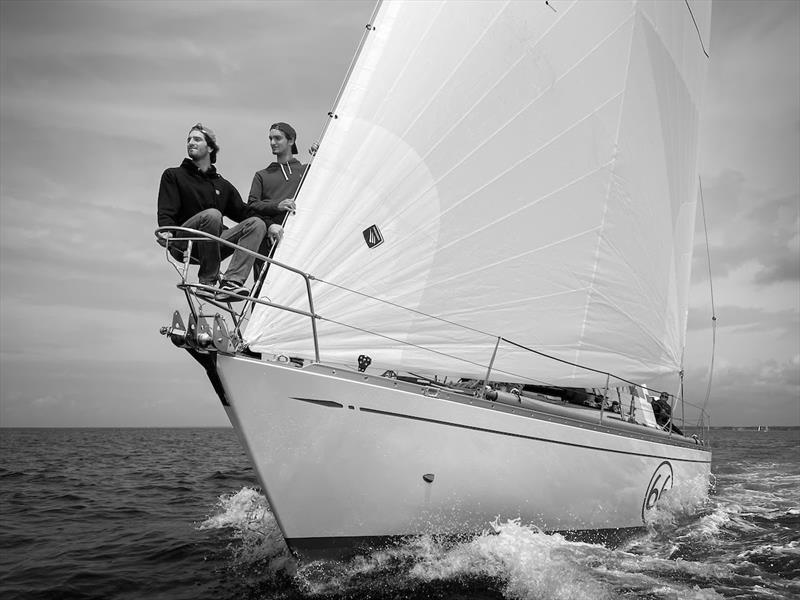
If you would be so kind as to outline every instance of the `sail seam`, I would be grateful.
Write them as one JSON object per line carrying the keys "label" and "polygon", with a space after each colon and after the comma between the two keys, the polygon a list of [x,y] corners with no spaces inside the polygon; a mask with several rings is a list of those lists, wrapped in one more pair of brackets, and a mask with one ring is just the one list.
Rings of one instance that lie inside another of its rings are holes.
{"label": "sail seam", "polygon": [[[454,171],[470,158],[484,148],[488,141],[484,141],[476,146],[458,162],[446,171],[429,186],[420,192],[416,198],[409,201],[405,207],[397,212],[393,218],[387,220],[386,224],[391,224],[400,219],[402,215],[411,210],[423,199],[430,190],[436,188],[437,184]],[[453,130],[464,120],[471,110],[479,104],[496,88],[496,84],[465,110],[463,116],[457,121],[441,136],[439,141],[431,145],[426,153],[419,156],[422,164],[436,150]],[[576,69],[610,38],[618,32],[627,23],[627,19],[614,29],[594,46],[579,60],[552,82],[550,88],[556,85]],[[522,114],[538,102],[550,90],[545,90],[522,107],[504,123],[500,124],[497,131],[504,129],[512,123]],[[594,114],[590,113],[558,134],[535,151],[524,158],[522,162],[554,141]],[[595,108],[594,112],[603,107],[620,95],[615,95]],[[512,68],[508,69],[498,81],[506,77],[518,63],[520,59],[513,63]],[[399,182],[391,189],[386,192],[387,197],[394,193],[401,182]],[[470,195],[451,207],[448,211],[460,205]],[[501,175],[507,173],[516,166],[516,164],[501,173]],[[539,41],[553,28],[551,26]]]}
{"label": "sail seam", "polygon": [[[510,0],[507,0],[503,6],[486,26],[482,33],[474,42],[469,49],[464,52],[460,61],[454,66],[449,75],[431,95],[429,101],[422,107],[419,110],[416,117],[411,121],[403,132],[400,137],[403,139],[408,132],[419,120],[424,111],[437,99],[438,95],[452,79],[458,70],[484,38],[495,23],[503,14],[510,4]],[[525,57],[520,57],[497,81],[501,80]],[[481,97],[481,101],[494,88],[494,86]],[[469,114],[466,110],[464,115]],[[429,151],[425,156],[430,155]],[[464,116],[459,121],[463,121]],[[452,131],[452,128],[447,132]],[[476,102],[473,107],[478,103]]]}
{"label": "sail seam", "polygon": [[[382,101],[375,109],[373,120],[378,123],[382,111],[392,96],[395,89],[399,83],[403,80],[403,76],[417,53],[421,44],[427,37],[433,27],[436,20],[436,16],[442,11],[445,3],[441,1],[436,15],[429,20],[428,27],[420,37],[419,41],[412,51],[408,52],[406,61],[402,68],[398,72],[391,86],[386,92]],[[397,18],[397,14],[395,14],[395,21]]]}
{"label": "sail seam", "polygon": [[[603,237],[603,231],[606,225],[606,219],[612,182],[615,177],[615,170],[613,166],[610,170],[599,234],[595,251],[595,257],[589,289],[586,301],[583,320],[575,351],[574,363],[579,363],[581,350],[586,333],[589,310],[592,301],[592,297],[595,287],[599,268],[600,250]],[[633,46],[636,29],[635,19],[637,8],[635,4],[631,16],[622,23],[627,24],[632,19],[630,43],[626,68],[625,84],[621,93],[622,98],[614,143],[614,153],[611,163],[616,163],[619,151],[619,142],[624,114],[625,99],[629,81],[633,50]],[[573,377],[577,374],[574,368],[572,372]]]}
{"label": "sail seam", "polygon": [[[532,255],[544,250],[557,246],[561,244],[593,233],[597,231],[598,227],[593,227],[576,234],[537,248],[506,257],[504,259],[483,265],[479,268],[473,268],[470,272],[471,275],[487,270],[523,257]],[[434,283],[429,283],[426,288],[430,289],[435,286],[450,282],[460,278],[464,275],[461,274],[447,278],[442,278]]]}
{"label": "sail seam", "polygon": [[[604,301],[615,310],[619,313],[625,315],[636,328],[642,333],[643,337],[651,340],[655,345],[669,354],[669,349],[664,347],[664,346],[653,334],[643,327],[639,321],[635,319],[626,311],[610,300],[608,296],[604,294],[599,290],[595,290],[596,296]],[[640,357],[624,354],[627,356],[645,366],[645,363],[638,358]],[[619,349],[614,352],[620,353]]]}
{"label": "sail seam", "polygon": [[[598,227],[593,227],[549,244],[507,257],[502,260],[487,264],[479,268],[471,270],[468,275],[471,277],[476,273],[490,269],[502,264],[552,248],[564,243],[590,234],[597,231]],[[464,276],[463,273],[445,278],[440,278],[433,282],[425,282],[425,289],[432,289],[438,286],[445,285]],[[362,294],[366,296],[382,302],[389,302],[387,301],[331,282],[317,277],[316,280],[348,291]],[[422,289],[418,287],[414,289],[410,288],[403,291],[406,293],[417,293]],[[401,305],[397,305],[404,309]]]}
{"label": "sail seam", "polygon": [[[599,105],[595,107],[583,117],[545,142],[533,151],[525,155],[505,169],[501,171],[493,178],[488,180],[482,185],[476,188],[451,206],[441,212],[440,215],[444,216],[490,185],[497,181],[523,164],[540,152],[590,119],[600,110],[620,97],[620,94],[616,94]],[[461,165],[468,158],[466,157],[455,166]],[[438,183],[445,175],[437,180],[433,183]],[[578,179],[585,176],[585,174],[579,177]],[[607,165],[603,164],[601,168]]]}
{"label": "sail seam", "polygon": [[[616,304],[611,303],[608,296],[598,291],[597,294],[599,295],[611,305],[616,310],[621,314],[625,315],[639,330],[644,332],[645,336],[651,339],[655,346],[659,348],[667,355],[671,355],[670,347],[661,340],[654,336],[652,332],[645,329],[638,320],[634,320],[631,315],[630,315]],[[617,252],[617,256],[621,258],[625,266],[629,268],[632,272],[634,269],[627,257],[622,252]],[[608,242],[610,248],[617,248],[610,239]],[[644,295],[644,290],[639,292]]]}
{"label": "sail seam", "polygon": [[[499,223],[517,214],[526,210],[555,195],[564,191],[573,185],[606,169],[609,165],[613,164],[613,160],[610,160],[589,171],[586,172],[575,178],[558,188],[522,206],[511,212],[505,214],[493,221],[487,223],[482,227],[471,230],[469,233],[459,238],[454,239],[448,243],[438,246],[440,250],[446,249],[455,244],[468,239],[490,227]],[[544,145],[520,161],[524,162],[567,132],[566,130],[556,138],[550,140]],[[551,247],[579,236],[586,232],[585,232],[559,240],[535,250],[534,251]],[[500,174],[497,178],[501,177],[518,166],[520,164],[515,164],[508,170]],[[485,185],[488,185],[496,180],[492,180]],[[574,125],[578,125],[584,121],[582,120]],[[472,195],[464,197],[464,201]],[[447,211],[442,211],[443,215],[451,209]],[[481,190],[483,188],[478,188],[476,192]]]}
{"label": "sail seam", "polygon": [[[457,120],[442,134],[437,142],[430,146],[425,154],[420,156],[422,163],[436,150],[452,131],[456,129],[467,117],[473,109],[486,99],[497,86],[498,82],[503,81],[527,56],[523,55],[513,62],[509,66],[497,79],[473,104],[463,111],[462,116]],[[512,122],[516,117],[538,101],[547,92],[542,92],[521,108],[519,112],[512,116],[511,120],[499,127],[498,132]],[[608,38],[604,38],[583,58],[565,72],[551,84],[550,88],[576,68],[598,47]],[[552,31],[561,18],[568,14],[575,4],[574,2],[551,26],[546,29],[536,42],[537,45]],[[464,160],[471,156],[488,142],[484,142],[467,155]],[[442,175],[445,176],[462,163],[459,163]],[[428,191],[424,190],[423,195]]]}
{"label": "sail seam", "polygon": [[506,308],[537,301],[561,297],[584,291],[588,288],[584,287],[575,288],[557,292],[535,296],[530,296],[513,300],[506,302],[501,302],[483,305],[483,309],[489,309]]}

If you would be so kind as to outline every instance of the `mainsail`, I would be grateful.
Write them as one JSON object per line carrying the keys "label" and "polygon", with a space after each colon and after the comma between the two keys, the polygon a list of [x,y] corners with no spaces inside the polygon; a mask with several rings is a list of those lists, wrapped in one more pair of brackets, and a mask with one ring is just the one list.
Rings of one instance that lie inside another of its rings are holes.
{"label": "mainsail", "polygon": [[[679,372],[685,337],[697,190],[698,120],[707,66],[710,2],[689,1],[491,2],[383,2],[342,94],[274,259],[312,274],[322,362],[355,366],[359,353],[371,355],[372,367],[483,378],[492,359],[495,379],[587,387],[605,385],[606,375],[570,364],[581,364],[637,382]],[[309,358],[314,356],[309,317],[257,305],[244,334],[251,350]],[[272,267],[261,295],[274,303],[308,310],[305,284],[296,274]],[[548,360],[525,350],[532,349],[567,362]]]}

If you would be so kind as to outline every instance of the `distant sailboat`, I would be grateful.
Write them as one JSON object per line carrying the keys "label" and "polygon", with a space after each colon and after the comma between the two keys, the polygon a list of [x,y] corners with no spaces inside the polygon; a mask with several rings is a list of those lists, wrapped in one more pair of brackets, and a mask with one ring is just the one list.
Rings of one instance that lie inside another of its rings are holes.
{"label": "distant sailboat", "polygon": [[[682,373],[697,192],[698,123],[707,63],[703,45],[710,27],[710,2],[548,2],[386,2],[380,5],[330,122],[257,302],[248,305],[235,329],[197,304],[191,282],[181,281],[193,310],[185,327],[180,315],[163,332],[202,361],[250,458],[290,548],[311,557],[417,534],[469,534],[483,531],[494,518],[519,518],[549,531],[608,531],[638,528],[665,489],[710,474],[711,451],[701,442],[658,427],[643,382]],[[565,390],[591,390],[597,409],[563,403]]]}

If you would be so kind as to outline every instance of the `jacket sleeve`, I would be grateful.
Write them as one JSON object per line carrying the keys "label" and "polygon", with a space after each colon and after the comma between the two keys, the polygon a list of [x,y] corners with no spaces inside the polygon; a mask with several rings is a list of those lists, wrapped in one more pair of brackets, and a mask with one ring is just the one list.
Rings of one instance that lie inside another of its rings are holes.
{"label": "jacket sleeve", "polygon": [[226,202],[224,215],[238,223],[250,216],[246,205],[243,201],[237,189],[233,185],[228,182],[229,190],[229,197],[227,202]]}
{"label": "jacket sleeve", "polygon": [[263,189],[263,182],[258,171],[254,175],[250,191],[248,198],[248,204],[258,201],[262,199]]}
{"label": "jacket sleeve", "polygon": [[160,183],[158,195],[157,214],[158,227],[171,226],[180,226],[177,217],[179,213],[181,204],[177,182],[172,170],[168,169],[163,172]]}
{"label": "jacket sleeve", "polygon": [[264,198],[263,183],[260,173],[256,172],[254,176],[248,200],[248,216],[258,216],[276,223],[276,218],[281,220],[283,211],[278,209],[278,205],[281,199]]}

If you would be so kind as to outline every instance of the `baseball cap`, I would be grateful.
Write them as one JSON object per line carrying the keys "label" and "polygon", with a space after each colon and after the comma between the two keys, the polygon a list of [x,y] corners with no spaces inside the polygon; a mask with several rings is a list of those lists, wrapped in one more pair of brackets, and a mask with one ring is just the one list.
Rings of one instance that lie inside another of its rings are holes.
{"label": "baseball cap", "polygon": [[285,134],[287,138],[294,140],[292,147],[292,154],[298,154],[298,150],[296,144],[297,135],[295,129],[290,125],[286,123],[282,122],[278,122],[271,125],[269,130],[276,129],[281,131]]}

